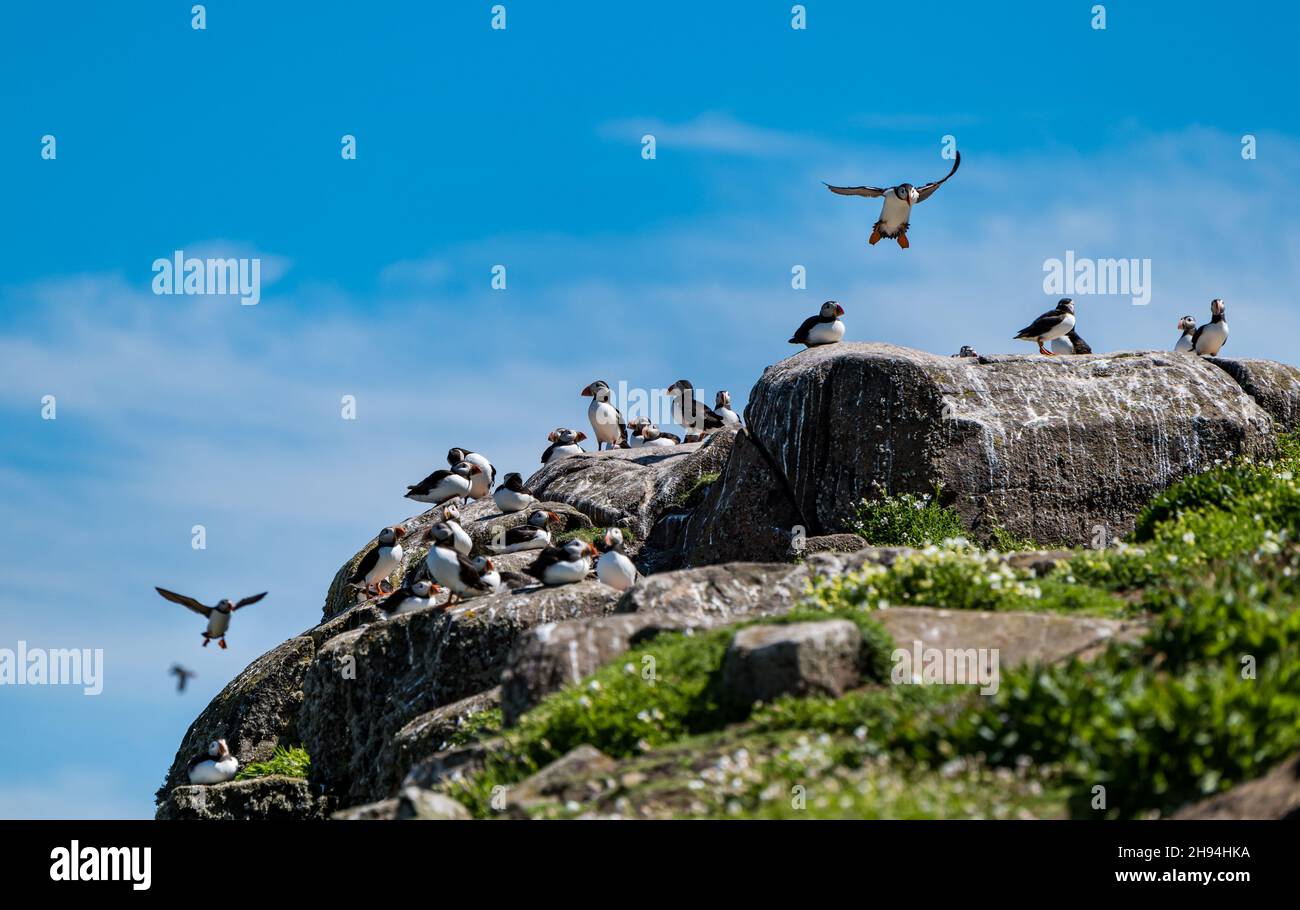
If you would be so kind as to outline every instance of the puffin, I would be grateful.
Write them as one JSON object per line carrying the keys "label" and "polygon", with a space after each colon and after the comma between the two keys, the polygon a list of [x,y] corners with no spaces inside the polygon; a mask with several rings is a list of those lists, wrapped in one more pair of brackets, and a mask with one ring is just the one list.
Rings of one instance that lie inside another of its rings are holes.
{"label": "puffin", "polygon": [[169,673],[177,677],[177,693],[184,693],[187,683],[189,679],[197,676],[196,672],[188,670],[179,664],[173,664]]}
{"label": "puffin", "polygon": [[1215,298],[1211,303],[1211,322],[1197,328],[1192,340],[1193,349],[1196,354],[1203,356],[1216,356],[1228,338],[1228,325],[1226,321],[1224,301],[1220,298]]}
{"label": "puffin", "polygon": [[1075,324],[1074,307],[1071,298],[1062,298],[1054,309],[1041,315],[1032,323],[1024,328],[1015,336],[1016,340],[1028,340],[1037,342],[1040,354],[1049,355],[1053,353],[1044,348],[1043,343],[1066,335],[1073,331]]}
{"label": "puffin", "polygon": [[158,587],[154,588],[164,598],[172,602],[183,605],[192,611],[208,619],[208,625],[203,634],[203,647],[207,646],[211,640],[216,639],[220,648],[226,649],[225,635],[230,624],[232,612],[257,602],[264,598],[268,592],[263,592],[234,602],[229,599],[223,599],[214,606],[206,606],[193,598]]}
{"label": "puffin", "polygon": [[642,447],[664,447],[680,445],[682,440],[677,435],[661,431],[654,423],[647,423],[641,430],[643,440]]}
{"label": "puffin", "polygon": [[210,743],[206,752],[195,756],[189,760],[187,768],[188,778],[191,784],[208,785],[226,782],[234,778],[239,768],[239,762],[231,752],[225,739],[218,739]]}
{"label": "puffin", "polygon": [[715,411],[694,397],[694,389],[689,380],[680,379],[668,387],[667,392],[671,399],[673,420],[686,431],[685,442],[695,442],[723,427],[723,420]]}
{"label": "puffin", "polygon": [[626,591],[636,583],[641,577],[634,564],[622,551],[624,540],[621,530],[616,527],[607,529],[601,544],[597,546],[601,553],[595,565],[597,577],[601,582],[620,591]]}
{"label": "puffin", "polygon": [[628,421],[628,448],[639,448],[647,443],[640,431],[650,425],[650,419],[644,415],[635,417]]}
{"label": "puffin", "polygon": [[1066,336],[1053,339],[1051,343],[1051,349],[1054,354],[1076,355],[1091,354],[1093,349],[1075,331],[1071,330]]}
{"label": "puffin", "polygon": [[802,344],[809,348],[816,346],[838,343],[843,339],[845,328],[839,317],[845,313],[843,307],[835,301],[826,301],[821,307],[818,315],[810,317],[802,323],[787,343],[794,344]]}
{"label": "puffin", "polygon": [[493,544],[491,548],[495,553],[502,554],[517,552],[522,550],[543,549],[551,544],[550,524],[560,524],[561,518],[556,512],[537,510],[530,514],[526,524],[507,529],[504,536],[504,543],[500,545]]}
{"label": "puffin", "polygon": [[502,514],[510,514],[524,510],[537,501],[535,496],[523,483],[521,475],[517,472],[510,472],[505,475],[503,482],[493,493],[494,502]]}
{"label": "puffin", "polygon": [[491,586],[494,592],[511,591],[531,586],[536,583],[533,579],[520,573],[507,570],[503,572],[498,569],[490,558],[483,556],[477,556],[470,561],[480,573],[480,578],[486,583]]}
{"label": "puffin", "polygon": [[1176,326],[1182,333],[1177,341],[1173,350],[1176,352],[1189,353],[1194,351],[1193,340],[1197,327],[1196,319],[1190,315],[1185,315],[1179,321]]}
{"label": "puffin", "polygon": [[970,345],[963,345],[960,349],[958,353],[951,356],[959,358],[964,358],[968,357],[973,358],[978,358],[979,356],[978,352]]}
{"label": "puffin", "polygon": [[483,473],[479,466],[467,461],[461,461],[448,470],[437,470],[417,484],[408,486],[405,498],[438,506],[455,499],[468,497],[472,487],[473,478]]}
{"label": "puffin", "polygon": [[468,556],[473,548],[473,542],[471,537],[463,528],[460,522],[461,514],[459,509],[452,504],[443,508],[442,514],[443,520],[452,530],[454,535],[454,548],[459,555]]}
{"label": "puffin", "polygon": [[378,604],[378,608],[388,617],[421,608],[433,606],[440,589],[436,583],[426,579],[421,579],[409,584],[404,585]]}
{"label": "puffin", "polygon": [[448,465],[453,468],[459,463],[464,461],[476,466],[480,469],[480,473],[472,476],[470,490],[468,494],[468,499],[480,499],[488,495],[495,483],[496,471],[491,462],[482,454],[459,447],[454,447],[448,451]]}
{"label": "puffin", "polygon": [[527,574],[541,581],[548,586],[555,586],[580,582],[584,580],[591,569],[591,559],[598,555],[595,547],[590,543],[577,539],[572,539],[559,546],[547,546],[525,570]]}
{"label": "puffin", "polygon": [[731,407],[731,396],[728,390],[721,390],[716,393],[714,410],[722,420],[725,427],[739,428],[741,424],[741,419]]}
{"label": "puffin", "polygon": [[617,448],[626,443],[626,430],[623,416],[611,401],[611,390],[604,380],[596,380],[586,386],[581,392],[582,396],[592,397],[592,401],[588,407],[588,416],[597,444],[597,451],[600,451],[602,445],[607,445],[611,449]]}
{"label": "puffin", "polygon": [[366,553],[359,562],[355,571],[348,581],[349,585],[363,589],[367,596],[373,591],[377,594],[385,593],[381,587],[391,574],[400,566],[404,553],[400,540],[406,533],[405,527],[399,525],[383,528],[378,536],[377,545]]}
{"label": "puffin", "polygon": [[552,443],[541,455],[541,464],[548,464],[551,460],[578,454],[585,451],[579,444],[587,438],[586,434],[580,431],[576,432],[566,428],[557,428],[548,435],[548,440]]}
{"label": "puffin", "polygon": [[492,593],[490,586],[481,579],[481,575],[470,560],[456,552],[454,548],[454,532],[447,524],[441,522],[431,525],[424,539],[432,544],[425,558],[425,566],[428,573],[440,586],[448,589],[449,595],[445,606],[449,606],[454,602],[480,594]]}
{"label": "puffin", "polygon": [[831,192],[841,195],[850,195],[868,197],[885,197],[879,219],[874,225],[868,244],[875,245],[881,238],[896,239],[900,248],[907,249],[910,245],[906,235],[909,228],[910,211],[914,205],[929,198],[939,187],[957,172],[962,157],[957,151],[951,171],[942,179],[916,187],[909,183],[902,183],[895,187],[881,188],[868,186],[844,187],[825,184]]}

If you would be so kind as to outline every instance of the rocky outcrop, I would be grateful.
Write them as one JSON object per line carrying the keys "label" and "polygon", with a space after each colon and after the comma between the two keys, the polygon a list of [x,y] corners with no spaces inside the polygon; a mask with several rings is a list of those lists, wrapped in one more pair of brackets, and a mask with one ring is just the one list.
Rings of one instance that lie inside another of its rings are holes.
{"label": "rocky outcrop", "polygon": [[860,677],[860,653],[863,643],[858,627],[846,619],[778,625],[755,625],[739,630],[729,645],[722,665],[722,684],[728,698],[736,707],[745,708],[757,702],[767,702],[783,695],[823,695],[838,697],[858,684]]}
{"label": "rocky outcrop", "polygon": [[1272,416],[1278,429],[1293,430],[1300,426],[1300,369],[1289,365],[1267,360],[1246,359],[1208,358],[1207,361],[1226,371],[1241,388],[1264,410]]}
{"label": "rocky outcrop", "polygon": [[1300,821],[1300,754],[1288,760],[1265,775],[1183,808],[1172,816],[1177,819],[1223,820],[1277,820]]}
{"label": "rocky outcrop", "polygon": [[276,745],[294,745],[298,742],[297,721],[302,699],[302,681],[316,649],[311,636],[294,637],[253,661],[222,690],[188,728],[157,797],[160,802],[166,799],[172,788],[188,784],[187,765],[192,756],[206,752],[211,740],[224,738],[242,766],[272,758]]}
{"label": "rocky outcrop", "polygon": [[996,528],[1050,543],[1086,544],[1102,526],[1114,537],[1129,531],[1139,507],[1174,481],[1233,454],[1266,455],[1272,448],[1273,419],[1222,369],[1199,358],[1159,353],[1127,353],[1050,358],[1035,356],[949,358],[884,344],[845,343],[806,350],[768,368],[750,393],[747,431],[737,439],[722,476],[690,518],[683,545],[687,565],[754,559],[789,559],[792,539],[845,531],[860,500],[886,493],[932,493],[937,488],[977,536]]}
{"label": "rocky outcrop", "polygon": [[172,789],[160,805],[156,817],[160,820],[307,820],[328,818],[335,806],[332,799],[315,795],[306,780],[282,776],[267,776],[208,786],[185,785]]}
{"label": "rocky outcrop", "polygon": [[496,686],[511,648],[522,633],[536,625],[612,612],[620,593],[595,581],[519,594],[502,594],[474,599],[447,612],[434,608],[399,615],[383,622],[337,636],[321,647],[303,682],[304,698],[298,725],[303,744],[312,758],[311,781],[352,804],[388,797],[399,764],[395,737],[410,720]]}

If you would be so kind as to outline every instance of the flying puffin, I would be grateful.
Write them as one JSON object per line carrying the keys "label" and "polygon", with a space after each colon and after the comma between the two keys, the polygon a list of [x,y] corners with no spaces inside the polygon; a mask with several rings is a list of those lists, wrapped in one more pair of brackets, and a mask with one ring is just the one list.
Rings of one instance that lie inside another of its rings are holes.
{"label": "flying puffin", "polygon": [[541,581],[548,586],[555,586],[580,582],[584,580],[591,569],[591,558],[598,554],[593,545],[578,539],[572,539],[560,546],[550,546],[543,550],[525,570],[527,574]]}
{"label": "flying puffin", "polygon": [[643,446],[645,441],[642,434],[643,428],[647,426],[651,423],[648,417],[641,415],[629,420],[627,424],[629,448],[637,448]]}
{"label": "flying puffin", "polygon": [[480,473],[472,476],[468,499],[478,499],[486,497],[495,483],[496,472],[495,468],[487,458],[479,453],[458,447],[454,447],[448,451],[448,462],[450,467],[454,468],[458,463],[464,461],[479,467]]}
{"label": "flying puffin", "polygon": [[460,522],[461,514],[458,508],[452,504],[443,508],[442,514],[443,520],[452,530],[454,535],[454,548],[459,555],[468,556],[473,548],[473,542],[471,537],[463,528]]}
{"label": "flying puffin", "polygon": [[377,545],[366,553],[359,562],[347,584],[364,589],[364,594],[369,595],[373,590],[375,594],[384,593],[381,586],[401,564],[404,553],[400,540],[407,532],[401,525],[382,529],[378,536]]}
{"label": "flying puffin", "polygon": [[1186,353],[1194,352],[1193,340],[1197,327],[1196,319],[1190,315],[1185,315],[1179,321],[1176,326],[1182,333],[1175,345],[1174,351]]}
{"label": "flying puffin", "polygon": [[654,423],[648,423],[641,428],[643,442],[642,447],[666,447],[680,445],[682,441],[677,435],[661,431]]}
{"label": "flying puffin", "polygon": [[239,767],[239,762],[230,751],[225,739],[218,739],[209,744],[207,752],[193,757],[189,760],[187,770],[189,780],[191,784],[207,785],[225,782],[234,779]]}
{"label": "flying puffin", "polygon": [[447,604],[480,594],[492,593],[490,586],[481,579],[481,575],[470,560],[456,552],[454,548],[454,532],[447,524],[439,522],[430,526],[425,538],[431,545],[425,559],[425,566],[429,574],[439,585],[448,589],[449,593]]}
{"label": "flying puffin", "polygon": [[471,491],[473,478],[483,472],[479,466],[467,461],[461,461],[449,470],[437,470],[417,484],[409,486],[405,498],[437,506],[455,499],[468,497]]}
{"label": "flying puffin", "polygon": [[604,380],[596,380],[585,387],[579,394],[593,398],[588,408],[588,415],[599,452],[602,444],[607,444],[610,449],[616,448],[626,441],[625,423],[621,414],[611,401],[611,390]]}
{"label": "flying puffin", "polygon": [[441,590],[435,583],[424,578],[403,586],[379,603],[378,607],[385,615],[390,617],[401,613],[432,606]]}
{"label": "flying puffin", "polygon": [[1092,348],[1072,329],[1066,336],[1053,339],[1051,343],[1051,349],[1054,354],[1079,355],[1092,353]]}
{"label": "flying puffin", "polygon": [[741,419],[731,407],[731,396],[728,390],[721,390],[716,393],[714,410],[722,420],[725,427],[739,428],[741,424]]}
{"label": "flying puffin", "polygon": [[184,693],[187,683],[189,679],[197,676],[197,673],[189,670],[178,664],[173,664],[169,673],[177,677],[177,693]]}
{"label": "flying puffin", "polygon": [[1219,297],[1211,301],[1211,322],[1197,328],[1192,340],[1193,349],[1198,355],[1207,356],[1215,356],[1226,342],[1228,335],[1228,325],[1226,321],[1224,301]]}
{"label": "flying puffin", "polygon": [[689,443],[698,441],[706,435],[716,431],[724,426],[723,420],[714,410],[695,398],[694,389],[689,380],[680,379],[667,388],[667,392],[671,399],[673,420],[686,431],[685,441]]}
{"label": "flying puffin", "polygon": [[1041,354],[1048,355],[1052,353],[1044,348],[1043,343],[1064,336],[1073,331],[1075,324],[1074,307],[1071,298],[1062,298],[1054,309],[1041,315],[1032,323],[1023,329],[1015,336],[1016,340],[1028,340],[1037,342]]}
{"label": "flying puffin", "polygon": [[883,237],[887,239],[896,239],[900,247],[906,249],[910,245],[906,237],[912,206],[927,199],[945,182],[955,174],[962,158],[958,150],[951,170],[945,177],[938,181],[925,184],[918,188],[908,183],[884,189],[870,186],[846,187],[826,185],[834,194],[868,197],[885,197],[879,219],[874,225],[868,244],[874,245]]}
{"label": "flying puffin", "polygon": [[547,464],[554,459],[578,454],[584,451],[579,444],[587,438],[585,433],[580,431],[576,432],[566,428],[557,428],[548,435],[548,439],[552,444],[543,452],[540,463]]}
{"label": "flying puffin", "polygon": [[803,322],[787,343],[800,344],[810,347],[836,343],[841,341],[844,335],[845,327],[839,317],[844,314],[844,308],[835,301],[826,301],[821,307],[818,315],[810,317]]}
{"label": "flying puffin", "polygon": [[494,502],[503,515],[523,511],[538,500],[532,493],[523,483],[521,475],[517,472],[506,473],[503,483],[493,493]]}
{"label": "flying puffin", "polygon": [[513,527],[506,530],[503,543],[499,545],[494,543],[491,548],[496,553],[503,554],[535,549],[543,549],[551,544],[550,524],[559,524],[562,520],[556,512],[537,510],[529,515],[527,524]]}
{"label": "flying puffin", "polygon": [[257,602],[264,598],[268,592],[264,592],[233,602],[229,599],[223,599],[214,606],[205,606],[193,598],[155,586],[156,591],[167,600],[179,604],[208,619],[208,626],[202,634],[204,639],[202,646],[206,647],[211,640],[217,639],[220,648],[226,649],[225,635],[231,622],[231,615],[234,611]]}
{"label": "flying puffin", "polygon": [[483,556],[473,557],[471,561],[476,570],[480,572],[480,578],[492,588],[494,592],[511,591],[531,586],[535,583],[534,579],[520,573],[507,570],[503,572],[498,569],[490,558]]}
{"label": "flying puffin", "polygon": [[603,538],[603,544],[597,547],[601,552],[595,566],[598,579],[605,584],[618,590],[625,591],[639,580],[640,575],[632,561],[622,551],[624,540],[621,530],[615,526],[607,530]]}

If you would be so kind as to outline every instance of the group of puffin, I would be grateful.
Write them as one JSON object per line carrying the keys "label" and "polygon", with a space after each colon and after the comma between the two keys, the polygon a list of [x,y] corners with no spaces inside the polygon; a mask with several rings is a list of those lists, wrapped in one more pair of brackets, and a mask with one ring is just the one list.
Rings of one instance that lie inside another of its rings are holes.
{"label": "group of puffin", "polygon": [[[1062,354],[1089,354],[1093,351],[1076,332],[1076,316],[1072,300],[1063,297],[1053,309],[1041,315],[1017,334],[1016,339],[1036,342],[1040,353],[1045,355]],[[1184,315],[1175,326],[1182,333],[1173,347],[1174,352],[1193,353],[1203,356],[1216,356],[1227,340],[1228,330],[1223,299],[1216,298],[1210,302],[1211,320],[1198,327],[1195,317]],[[958,356],[975,356],[972,348],[964,347]],[[1044,348],[1044,342],[1050,342],[1051,350]]]}

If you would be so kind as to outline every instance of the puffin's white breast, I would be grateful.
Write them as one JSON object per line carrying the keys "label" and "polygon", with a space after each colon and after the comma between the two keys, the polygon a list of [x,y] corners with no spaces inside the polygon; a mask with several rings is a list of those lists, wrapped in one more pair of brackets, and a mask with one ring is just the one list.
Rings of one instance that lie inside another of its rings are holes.
{"label": "puffin's white breast", "polygon": [[552,585],[574,583],[584,580],[590,568],[590,564],[586,558],[571,562],[556,562],[544,570],[544,580],[546,584]]}
{"label": "puffin's white breast", "polygon": [[1228,330],[1226,322],[1211,323],[1203,327],[1196,345],[1196,352],[1199,354],[1212,356],[1217,354],[1228,338]]}
{"label": "puffin's white breast", "polygon": [[911,205],[903,199],[899,199],[890,189],[884,197],[884,202],[879,220],[886,233],[892,233],[909,221]]}
{"label": "puffin's white breast", "polygon": [[596,565],[597,578],[605,584],[618,590],[626,590],[634,584],[636,577],[636,570],[634,565],[626,555],[615,551],[610,551],[600,555]]}
{"label": "puffin's white breast", "polygon": [[845,330],[844,323],[838,318],[830,323],[816,323],[809,332],[808,341],[809,345],[818,345],[836,343],[842,340]]}
{"label": "puffin's white breast", "polygon": [[[1060,338],[1066,335],[1074,329],[1076,320],[1075,316],[1069,313],[1065,313],[1061,321],[1054,327],[1050,329],[1040,337],[1044,341]],[[1071,345],[1071,353],[1073,349]]]}

